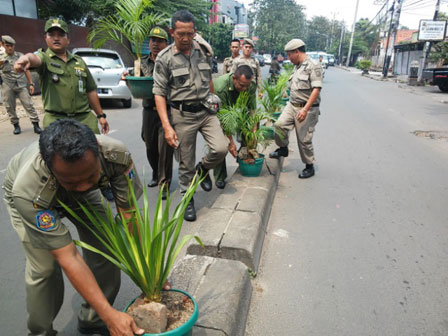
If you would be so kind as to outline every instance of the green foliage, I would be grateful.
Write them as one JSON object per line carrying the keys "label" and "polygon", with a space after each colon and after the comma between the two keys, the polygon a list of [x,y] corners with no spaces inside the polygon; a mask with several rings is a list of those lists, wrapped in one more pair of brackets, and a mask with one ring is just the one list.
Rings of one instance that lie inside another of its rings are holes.
{"label": "green foliage", "polygon": [[247,148],[250,154],[256,152],[258,145],[266,146],[271,140],[265,139],[262,129],[257,128],[261,121],[266,119],[270,120],[272,119],[270,115],[263,111],[257,110],[253,112],[249,112],[248,109],[249,94],[246,92],[241,92],[235,104],[236,105],[223,107],[218,113],[218,117],[221,123],[222,128],[227,135],[240,135],[243,143]]}
{"label": "green foliage", "polygon": [[79,23],[85,18],[86,14],[90,11],[92,7],[90,1],[78,0],[72,0],[68,1],[64,0],[38,0],[37,3],[38,13],[38,17],[42,19],[47,19],[51,17],[59,17],[64,19],[68,23]]}
{"label": "green foliage", "polygon": [[326,17],[322,16],[315,16],[309,21],[307,21],[307,32],[305,40],[306,46],[307,51],[326,51],[329,43],[331,27],[331,22]]}
{"label": "green foliage", "polygon": [[274,53],[283,52],[285,44],[290,40],[299,36],[303,36],[305,31],[305,20],[304,7],[298,4],[293,0],[254,0],[249,17],[251,22],[255,27],[254,33],[259,39],[257,42],[257,49],[269,53]]}
{"label": "green foliage", "polygon": [[[442,66],[446,64],[448,64],[448,39],[445,39],[445,41],[442,41],[432,45],[431,50],[431,54],[430,52],[429,59],[433,62],[437,62],[438,66]],[[448,14],[441,11],[438,15],[438,20],[448,20]]]}
{"label": "green foliage", "polygon": [[148,36],[151,29],[154,25],[158,25],[169,22],[165,15],[152,12],[148,13],[149,9],[153,8],[153,3],[149,0],[117,0],[115,4],[115,14],[102,18],[91,28],[88,37],[89,42],[96,48],[101,48],[107,41],[114,41],[120,44],[133,54],[125,40],[135,45],[136,58],[141,59],[143,43]]}
{"label": "green foliage", "polygon": [[365,59],[359,61],[359,65],[360,69],[365,70],[363,71],[368,71],[370,68],[372,64],[373,63],[369,60]]}
{"label": "green foliage", "polygon": [[274,112],[279,112],[281,108],[282,104],[282,98],[284,97],[287,87],[288,80],[290,76],[290,72],[283,72],[278,79],[276,85],[270,85],[269,80],[267,79],[263,81],[263,97],[261,100],[261,104],[265,113],[272,116]]}
{"label": "green foliage", "polygon": [[229,48],[231,42],[232,36],[233,27],[230,25],[222,23],[215,23],[210,27],[210,31],[208,35],[208,41],[213,48],[214,53],[219,59],[223,59],[231,54]]}
{"label": "green foliage", "polygon": [[76,245],[101,255],[128,275],[137,286],[141,289],[145,296],[145,300],[160,302],[162,289],[171,271],[175,261],[181,249],[189,240],[194,239],[202,245],[200,238],[192,235],[180,236],[185,210],[195,191],[200,181],[195,176],[189,188],[171,216],[169,211],[174,196],[169,197],[166,201],[165,207],[162,206],[162,190],[159,195],[154,215],[152,217],[149,211],[149,203],[146,189],[144,189],[143,208],[140,207],[130,180],[128,180],[130,198],[133,211],[128,212],[133,215],[128,221],[123,214],[113,216],[109,203],[107,203],[106,218],[102,217],[92,206],[80,204],[82,210],[87,217],[90,223],[85,222],[71,209],[66,204],[60,203],[67,212],[86,227],[105,247],[109,253],[105,253],[82,241],[75,241]]}

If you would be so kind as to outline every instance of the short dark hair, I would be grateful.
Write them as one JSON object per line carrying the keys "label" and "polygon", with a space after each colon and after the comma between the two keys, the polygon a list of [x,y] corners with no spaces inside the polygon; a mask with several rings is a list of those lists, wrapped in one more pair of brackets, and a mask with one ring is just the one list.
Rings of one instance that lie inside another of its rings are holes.
{"label": "short dark hair", "polygon": [[91,129],[85,125],[73,119],[61,119],[52,123],[46,128],[42,132],[39,139],[39,147],[41,155],[45,163],[51,171],[54,157],[57,155],[67,162],[75,162],[83,157],[88,150],[91,150],[96,158],[99,156],[99,149],[97,140],[95,135]]}
{"label": "short dark hair", "polygon": [[238,78],[242,75],[243,75],[247,78],[245,79],[250,79],[252,78],[254,74],[251,68],[247,65],[242,65],[238,66],[234,74],[236,78]]}
{"label": "short dark hair", "polygon": [[172,29],[176,29],[176,27],[175,23],[178,21],[186,23],[193,22],[194,27],[195,25],[195,20],[193,15],[190,11],[186,10],[180,10],[174,13],[171,21],[171,25]]}
{"label": "short dark hair", "polygon": [[304,46],[302,46],[298,48],[299,51],[305,53],[306,51],[306,47]]}
{"label": "short dark hair", "polygon": [[240,44],[240,40],[238,39],[233,39],[232,38],[231,43],[236,42],[239,44]]}

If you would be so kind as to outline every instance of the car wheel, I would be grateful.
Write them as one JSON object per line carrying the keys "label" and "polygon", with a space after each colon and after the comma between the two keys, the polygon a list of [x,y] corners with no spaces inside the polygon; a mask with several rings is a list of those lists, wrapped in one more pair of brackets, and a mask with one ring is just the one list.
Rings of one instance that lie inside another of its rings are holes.
{"label": "car wheel", "polygon": [[123,107],[126,108],[131,108],[132,106],[132,98],[128,99],[129,100],[123,99],[122,101],[123,103]]}
{"label": "car wheel", "polygon": [[440,84],[438,85],[439,89],[443,92],[448,92],[448,83],[443,83],[445,84]]}

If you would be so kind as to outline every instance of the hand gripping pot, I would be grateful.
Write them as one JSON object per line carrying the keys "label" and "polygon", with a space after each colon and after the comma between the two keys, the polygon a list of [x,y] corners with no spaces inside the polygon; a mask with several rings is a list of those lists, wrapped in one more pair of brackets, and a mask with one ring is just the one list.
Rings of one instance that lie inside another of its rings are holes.
{"label": "hand gripping pot", "polygon": [[202,104],[207,110],[210,114],[217,114],[220,108],[221,104],[220,98],[217,95],[210,93],[209,94],[206,98]]}

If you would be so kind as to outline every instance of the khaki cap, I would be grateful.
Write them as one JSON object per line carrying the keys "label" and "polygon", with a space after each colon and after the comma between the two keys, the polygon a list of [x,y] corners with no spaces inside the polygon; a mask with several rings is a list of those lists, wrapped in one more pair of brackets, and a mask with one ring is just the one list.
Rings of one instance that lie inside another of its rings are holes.
{"label": "khaki cap", "polygon": [[163,29],[159,27],[154,27],[150,32],[149,37],[155,37],[164,39],[168,41],[168,36],[167,32]]}
{"label": "khaki cap", "polygon": [[14,45],[16,44],[16,42],[11,36],[7,35],[3,35],[2,37],[1,35],[1,39],[3,43],[6,43]]}
{"label": "khaki cap", "polygon": [[292,39],[286,44],[284,50],[287,51],[292,51],[297,49],[303,46],[305,46],[305,43],[300,39]]}
{"label": "khaki cap", "polygon": [[247,38],[244,38],[243,42],[243,46],[245,44],[249,44],[253,47],[255,47],[254,43],[251,39]]}
{"label": "khaki cap", "polygon": [[44,30],[47,32],[51,29],[54,28],[58,28],[62,30],[66,33],[70,32],[69,31],[67,23],[63,20],[58,18],[51,18],[46,21]]}

